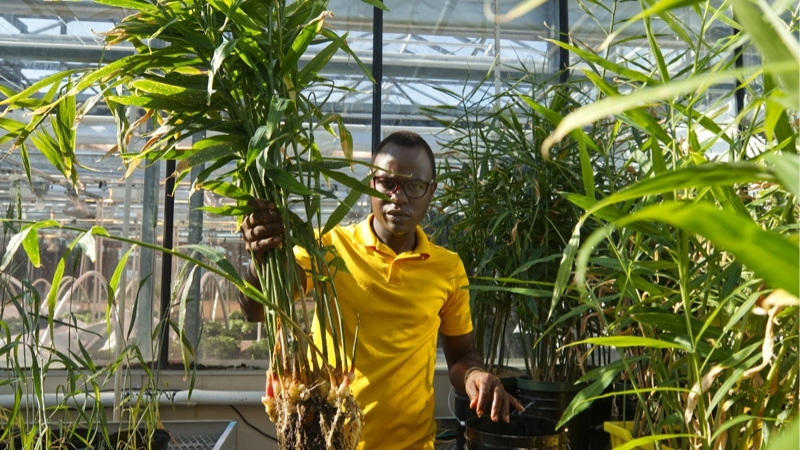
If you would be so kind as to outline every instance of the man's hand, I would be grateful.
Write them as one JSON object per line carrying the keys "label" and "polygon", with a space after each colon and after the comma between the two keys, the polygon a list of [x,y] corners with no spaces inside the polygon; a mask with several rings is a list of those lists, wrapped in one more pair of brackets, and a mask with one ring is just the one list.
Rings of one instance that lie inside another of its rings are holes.
{"label": "man's hand", "polygon": [[512,407],[521,412],[524,411],[523,405],[515,398],[506,392],[499,378],[489,373],[479,369],[468,372],[465,378],[465,386],[466,392],[470,400],[470,408],[475,410],[478,417],[482,417],[488,410],[492,411],[490,417],[492,421],[497,422],[502,418],[504,422],[510,422],[510,408]]}
{"label": "man's hand", "polygon": [[[262,261],[264,253],[269,250],[278,247],[283,241],[284,229],[282,219],[274,204],[266,200],[256,199],[250,201],[249,205],[256,210],[243,218],[240,230],[247,250],[253,253],[253,258],[250,262],[248,270],[243,274],[244,279],[254,286],[259,287],[258,268]],[[238,298],[241,310],[249,322],[263,322],[265,318],[264,307],[240,292]]]}
{"label": "man's hand", "polygon": [[260,199],[255,199],[248,204],[256,209],[256,211],[244,217],[240,230],[248,251],[252,252],[257,262],[261,262],[263,254],[269,250],[278,247],[283,241],[284,228],[282,219],[274,204],[268,201]]}

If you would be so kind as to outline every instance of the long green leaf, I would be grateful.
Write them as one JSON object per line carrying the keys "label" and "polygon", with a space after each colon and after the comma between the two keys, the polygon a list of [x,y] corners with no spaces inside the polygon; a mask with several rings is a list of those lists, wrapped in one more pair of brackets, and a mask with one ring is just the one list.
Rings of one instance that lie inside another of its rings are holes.
{"label": "long green leaf", "polygon": [[323,14],[305,25],[292,43],[290,50],[288,51],[284,60],[284,70],[295,70],[300,58],[317,35],[317,34],[321,32],[326,14]]}
{"label": "long green leaf", "polygon": [[[577,194],[567,193],[561,194],[574,204],[592,213],[589,214],[608,222],[612,222],[621,218],[625,215],[624,211],[610,205],[600,207],[596,207],[599,201],[589,197]],[[631,225],[631,228],[654,237],[660,235],[661,231],[656,227],[648,223],[637,223]]]}
{"label": "long green leaf", "polygon": [[46,228],[59,225],[55,220],[47,220],[32,224],[26,225],[16,234],[10,239],[6,247],[0,267],[0,272],[4,272],[15,256],[19,248],[23,247],[31,263],[35,267],[40,267],[40,259],[38,243],[38,230],[42,228]]}
{"label": "long green leaf", "polygon": [[[550,109],[540,104],[528,96],[520,96],[520,99],[535,111],[540,114],[554,126],[559,124],[563,120],[563,116],[557,112]],[[578,129],[571,132],[570,136],[577,141],[580,142],[589,147],[594,151],[600,153],[600,149],[597,145],[583,130]]]}
{"label": "long green leaf", "polygon": [[690,434],[656,434],[633,439],[613,448],[616,450],[627,450],[643,448],[649,448],[648,445],[652,445],[652,443],[673,439],[682,438],[694,438],[697,436]]}
{"label": "long green leaf", "polygon": [[76,70],[71,70],[69,71],[59,72],[48,76],[35,83],[17,94],[0,101],[0,105],[14,105],[17,101],[25,99],[41,91],[47,86],[58,85],[60,81],[80,71]]}
{"label": "long green leaf", "polygon": [[219,180],[214,180],[196,184],[195,189],[204,189],[215,193],[224,197],[235,199],[248,199],[253,197],[249,193],[237,186],[231,183]]}
{"label": "long green leaf", "polygon": [[287,191],[300,195],[313,195],[313,193],[307,186],[300,182],[287,172],[277,168],[270,168],[265,171],[266,176],[274,183]]}
{"label": "long green leaf", "polygon": [[238,216],[242,216],[253,212],[253,208],[246,206],[221,206],[217,207],[211,206],[203,206],[196,209],[207,212],[213,214],[223,216],[229,216],[233,217]]}
{"label": "long green leaf", "polygon": [[370,69],[366,66],[356,54],[339,35],[328,29],[323,28],[320,32],[324,37],[332,40],[338,42],[339,47],[347,53],[353,59],[370,82],[375,84],[375,80]]}
{"label": "long green leaf", "polygon": [[147,13],[157,13],[158,11],[156,7],[147,2],[143,0],[93,0],[97,3],[115,7],[128,9],[135,10]]}
{"label": "long green leaf", "polygon": [[300,87],[306,86],[314,79],[330,60],[339,49],[338,42],[334,41],[316,54],[312,60],[301,69],[298,76]]}
{"label": "long green leaf", "polygon": [[343,120],[340,116],[337,120],[337,122],[339,133],[339,137],[342,149],[344,156],[348,159],[352,159],[354,150],[353,145],[353,139],[352,135],[345,125]]}
{"label": "long green leaf", "polygon": [[[745,67],[740,69],[732,70],[721,73],[711,73],[695,76],[679,81],[675,81],[655,87],[640,90],[630,94],[617,97],[607,98],[580,108],[576,111],[566,116],[553,132],[542,144],[542,152],[546,153],[555,143],[559,142],[572,131],[595,122],[606,117],[618,114],[651,103],[664,100],[678,95],[682,95],[702,87],[730,81],[734,79],[748,77],[760,71],[761,67]],[[785,63],[772,65],[770,69],[773,73],[792,73],[797,68],[791,63]]]}
{"label": "long green leaf", "polygon": [[637,336],[611,336],[607,337],[601,337],[589,338],[567,344],[564,347],[586,344],[621,348],[628,347],[639,347],[663,349],[672,348],[672,349],[689,350],[686,346],[675,342],[670,342],[657,339]]}
{"label": "long green leaf", "polygon": [[192,149],[186,157],[178,162],[176,169],[177,174],[183,172],[193,167],[207,162],[233,158],[247,145],[246,140],[238,136],[226,135],[217,135],[199,140],[192,145]]}
{"label": "long green leaf", "polygon": [[106,101],[128,106],[137,106],[142,108],[166,111],[193,113],[197,111],[197,107],[190,104],[185,103],[165,97],[159,97],[147,95],[128,95],[124,96],[107,96]]}
{"label": "long green leaf", "polygon": [[556,427],[560,428],[573,417],[590,407],[594,399],[599,397],[608,386],[617,379],[617,376],[632,364],[645,359],[645,355],[641,357],[621,359],[591,370],[577,381],[586,381],[593,380],[591,384],[580,391],[576,395],[566,408]]}
{"label": "long green leaf", "polygon": [[246,156],[245,169],[249,168],[258,158],[262,153],[267,151],[272,141],[274,132],[278,129],[286,111],[291,103],[288,99],[276,96],[271,99],[266,123],[262,125],[258,128],[249,142]]}
{"label": "long green leaf", "polygon": [[[323,228],[321,233],[323,235],[333,229],[337,224],[341,222],[351,210],[362,194],[358,189],[351,189],[347,196],[336,208],[330,215]],[[367,176],[361,181],[365,184],[371,176]]]}
{"label": "long green leaf", "polygon": [[235,47],[239,39],[234,39],[230,40],[227,40],[214,51],[208,76],[207,93],[206,92],[207,104],[211,105],[211,98],[213,93],[215,77],[224,60],[229,57],[232,51]]}
{"label": "long green leaf", "polygon": [[206,90],[194,89],[179,85],[166,83],[148,79],[131,81],[130,86],[135,89],[173,102],[183,103],[191,107],[198,108],[207,105]]}
{"label": "long green leaf", "polygon": [[567,43],[556,40],[549,39],[546,41],[563,48],[578,56],[583,60],[601,67],[609,71],[626,78],[651,85],[660,83],[660,81],[646,74],[637,71],[616,63],[609,59],[604,58],[593,52],[588,51]]}
{"label": "long green leaf", "polygon": [[569,284],[575,258],[580,246],[580,232],[584,222],[583,220],[579,220],[575,227],[566,247],[563,253],[556,279],[551,304],[548,313],[548,320],[552,315],[568,284]]}
{"label": "long green leaf", "polygon": [[227,258],[225,254],[215,249],[201,245],[184,245],[177,249],[182,251],[187,250],[199,253],[217,266],[221,270],[232,280],[236,283],[243,283],[238,271]]}
{"label": "long green leaf", "polygon": [[735,255],[737,259],[746,265],[773,287],[783,289],[796,296],[800,296],[800,288],[797,275],[800,271],[800,255],[797,250],[797,245],[790,239],[762,228],[747,217],[720,210],[708,204],[692,204],[677,202],[667,202],[662,204],[651,206],[618,220],[616,225],[621,227],[640,221],[661,221],[702,236],[717,245]]}
{"label": "long green leaf", "polygon": [[626,21],[623,25],[616,28],[613,33],[610,33],[598,49],[605,49],[622,33],[631,26],[643,19],[648,18],[654,15],[660,15],[665,12],[675,9],[686,7],[701,3],[706,0],[661,0],[656,2],[653,6],[632,17]]}
{"label": "long green leaf", "polygon": [[497,292],[508,292],[525,296],[536,297],[549,297],[553,295],[552,291],[537,289],[514,287],[504,286],[471,284],[466,288],[472,291]]}
{"label": "long green leaf", "polygon": [[[800,111],[800,45],[786,24],[776,15],[771,6],[762,0],[753,1],[749,0],[731,0],[736,20],[741,24],[743,29],[749,34],[758,48],[764,60],[764,71],[775,75],[780,81],[780,85],[787,94],[779,99],[789,108],[795,111]],[[772,71],[773,69],[787,64],[791,70]]]}
{"label": "long green leaf", "polygon": [[389,12],[389,10],[384,3],[380,0],[361,0],[362,2],[379,9],[385,12]]}
{"label": "long green leaf", "polygon": [[770,170],[749,162],[740,163],[708,163],[666,172],[655,177],[649,178],[628,186],[596,203],[591,209],[587,210],[587,214],[592,214],[606,206],[628,200],[682,189],[699,188],[717,185],[727,186],[748,183],[756,181],[776,181],[776,177]]}
{"label": "long green leaf", "polygon": [[[642,107],[630,108],[622,111],[624,120],[631,125],[637,127],[655,137],[660,141],[668,145],[672,142],[672,139],[659,122],[647,111]],[[620,94],[616,87],[612,86],[601,77],[588,71],[584,71],[587,77],[609,98],[621,98]]]}
{"label": "long green leaf", "polygon": [[[686,320],[682,315],[678,315],[671,311],[669,312],[650,312],[634,313],[630,315],[635,321],[655,328],[677,334],[683,334],[688,336],[686,324]],[[717,339],[722,336],[721,330],[711,327],[706,327],[704,336],[699,336],[699,332],[704,328],[705,323],[693,317],[688,320],[690,320],[692,331],[692,335],[697,339],[706,338],[713,339]]]}
{"label": "long green leaf", "polygon": [[769,155],[764,158],[772,163],[772,170],[787,191],[792,193],[795,197],[796,202],[800,197],[800,156],[793,154],[782,154],[778,155]]}

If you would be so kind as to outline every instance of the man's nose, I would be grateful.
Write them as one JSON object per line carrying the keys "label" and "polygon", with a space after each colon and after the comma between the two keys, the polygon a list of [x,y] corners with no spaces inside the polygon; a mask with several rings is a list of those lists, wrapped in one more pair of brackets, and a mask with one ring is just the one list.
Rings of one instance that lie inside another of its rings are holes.
{"label": "man's nose", "polygon": [[399,204],[403,204],[408,203],[409,200],[402,186],[399,186],[390,196],[391,203]]}

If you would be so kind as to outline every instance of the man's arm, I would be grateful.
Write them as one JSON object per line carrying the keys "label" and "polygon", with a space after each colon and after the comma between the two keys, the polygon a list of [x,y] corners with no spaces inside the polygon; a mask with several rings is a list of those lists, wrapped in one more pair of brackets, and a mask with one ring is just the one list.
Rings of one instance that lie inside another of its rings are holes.
{"label": "man's arm", "polygon": [[[265,318],[264,306],[248,297],[243,292],[239,292],[238,299],[241,310],[248,322],[263,322]],[[254,274],[254,266],[252,261],[247,270],[243,275],[245,281],[258,288],[260,287],[260,283],[258,279]]]}
{"label": "man's arm", "polygon": [[491,419],[496,422],[502,418],[506,423],[510,421],[509,409],[512,407],[520,411],[525,410],[520,402],[512,396],[507,394],[499,378],[485,371],[481,358],[474,344],[474,334],[472,332],[459,336],[453,336],[441,335],[441,342],[448,365],[450,380],[455,390],[461,393],[466,393],[470,399],[470,408],[475,409],[477,416],[481,416],[490,408]]}

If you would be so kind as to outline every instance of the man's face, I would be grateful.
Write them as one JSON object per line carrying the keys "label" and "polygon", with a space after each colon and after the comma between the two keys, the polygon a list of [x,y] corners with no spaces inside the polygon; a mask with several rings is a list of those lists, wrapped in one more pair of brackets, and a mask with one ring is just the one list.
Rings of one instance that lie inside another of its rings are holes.
{"label": "man's face", "polygon": [[400,147],[393,143],[388,143],[375,158],[374,165],[380,168],[374,175],[371,186],[379,190],[376,178],[386,181],[382,185],[392,185],[395,180],[398,182],[419,181],[426,183],[426,190],[420,198],[411,198],[405,193],[413,191],[408,187],[397,184],[394,193],[387,193],[389,202],[372,196],[371,204],[374,215],[373,227],[377,236],[385,243],[410,235],[414,235],[415,227],[422,221],[436,187],[435,183],[429,184],[432,180],[434,171],[425,150],[421,147],[409,149]]}

